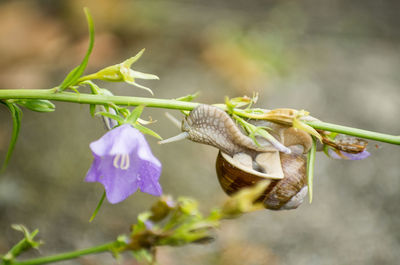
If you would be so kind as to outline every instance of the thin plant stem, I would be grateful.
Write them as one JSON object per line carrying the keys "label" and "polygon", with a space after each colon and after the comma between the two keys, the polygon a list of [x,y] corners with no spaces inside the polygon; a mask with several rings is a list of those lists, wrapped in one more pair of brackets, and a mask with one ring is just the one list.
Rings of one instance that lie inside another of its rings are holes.
{"label": "thin plant stem", "polygon": [[387,134],[381,133],[350,127],[328,123],[320,121],[308,121],[307,124],[316,129],[324,130],[332,132],[335,132],[367,139],[379,141],[388,143],[393,144],[400,145],[400,136],[391,135]]}
{"label": "thin plant stem", "polygon": [[[192,110],[201,103],[181,101],[172,99],[163,99],[142,97],[116,96],[98,95],[83,93],[61,92],[55,93],[57,88],[52,89],[0,89],[0,99],[43,99],[66,102],[70,102],[84,104],[114,104],[128,106],[144,105],[147,107],[182,110]],[[318,121],[303,121],[307,124],[316,129],[317,129],[340,133],[377,141],[393,144],[400,145],[400,136],[391,135],[387,134],[370,131],[339,125]],[[246,116],[239,113],[237,114],[240,116]]]}
{"label": "thin plant stem", "polygon": [[106,196],[106,192],[104,191],[100,200],[90,219],[89,218],[89,222],[92,222],[97,215],[103,203]]}
{"label": "thin plant stem", "polygon": [[43,99],[66,102],[70,102],[84,104],[109,104],[111,103],[119,105],[130,106],[144,105],[147,107],[152,107],[170,109],[187,110],[191,110],[196,107],[199,103],[188,102],[170,99],[162,99],[141,97],[119,96],[96,95],[84,93],[61,92],[55,93],[53,89],[17,89],[0,89],[0,99]]}
{"label": "thin plant stem", "polygon": [[313,195],[313,184],[314,168],[316,152],[316,139],[313,135],[312,137],[312,145],[307,157],[307,181],[308,189],[309,201],[310,205],[312,203]]}
{"label": "thin plant stem", "polygon": [[[115,241],[113,241],[105,244],[85,249],[59,254],[27,260],[25,261],[13,261],[8,264],[13,265],[30,265],[45,264],[55,262],[78,258],[78,257],[86,255],[98,253],[110,251],[114,248],[120,246],[121,242]],[[1,265],[3,265],[6,263],[1,263]]]}

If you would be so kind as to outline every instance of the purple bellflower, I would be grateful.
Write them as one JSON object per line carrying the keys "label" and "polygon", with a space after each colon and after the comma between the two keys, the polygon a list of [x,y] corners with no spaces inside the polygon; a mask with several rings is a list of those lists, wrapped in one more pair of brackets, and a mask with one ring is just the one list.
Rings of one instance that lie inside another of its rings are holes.
{"label": "purple bellflower", "polygon": [[334,159],[338,159],[355,160],[361,160],[366,158],[370,156],[370,154],[369,152],[365,150],[361,152],[357,153],[350,153],[338,150],[334,150],[330,148],[328,150],[328,156]]}
{"label": "purple bellflower", "polygon": [[94,158],[92,165],[87,174],[85,180],[87,182],[99,182],[104,186],[108,201],[113,204],[118,203],[124,200],[139,189],[143,192],[159,197],[162,193],[162,189],[158,181],[161,173],[161,163],[152,153],[150,148],[144,136],[139,131],[127,123],[108,132],[98,140],[91,143],[90,145]]}

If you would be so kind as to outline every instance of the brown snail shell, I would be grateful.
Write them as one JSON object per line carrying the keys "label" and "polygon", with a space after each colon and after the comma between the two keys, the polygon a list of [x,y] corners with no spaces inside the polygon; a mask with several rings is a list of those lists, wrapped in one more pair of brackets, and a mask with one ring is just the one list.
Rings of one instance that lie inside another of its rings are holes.
{"label": "brown snail shell", "polygon": [[[284,175],[284,179],[270,179],[270,184],[269,185],[263,194],[257,201],[262,201],[265,207],[265,208],[273,210],[290,209],[296,209],[302,202],[307,193],[306,162],[305,156],[301,154],[288,154],[280,153],[280,158]],[[254,174],[253,170],[246,170],[230,156],[220,151],[218,154],[216,162],[216,170],[219,182],[222,188],[228,195],[232,195],[243,188],[251,186],[262,180],[267,180],[269,179],[259,174]]]}

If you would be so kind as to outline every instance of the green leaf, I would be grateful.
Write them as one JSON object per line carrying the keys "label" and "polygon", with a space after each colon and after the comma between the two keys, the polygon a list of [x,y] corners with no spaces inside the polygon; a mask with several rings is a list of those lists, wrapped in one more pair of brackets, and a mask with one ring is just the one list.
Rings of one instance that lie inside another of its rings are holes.
{"label": "green leaf", "polygon": [[307,157],[307,180],[309,199],[309,203],[311,203],[313,198],[313,181],[314,169],[316,150],[316,139],[313,135],[312,137],[313,139],[312,145]]}
{"label": "green leaf", "polygon": [[121,116],[114,114],[113,114],[106,112],[97,112],[96,115],[100,115],[116,120],[117,122],[121,124],[125,122],[123,118]]}
{"label": "green leaf", "polygon": [[228,114],[233,114],[234,112],[235,105],[230,101],[229,97],[225,97],[225,103],[227,110],[226,110]]}
{"label": "green leaf", "polygon": [[252,99],[246,96],[244,97],[240,97],[232,98],[229,100],[230,104],[231,104],[237,108],[243,107],[249,105],[253,103]]}
{"label": "green leaf", "polygon": [[84,81],[79,84],[89,85],[90,89],[91,89],[91,93],[96,95],[100,94],[100,90],[102,89],[93,82],[88,80],[86,81]]}
{"label": "green leaf", "polygon": [[127,123],[134,124],[140,116],[143,111],[144,107],[145,107],[144,105],[140,105],[136,107],[130,114],[127,118],[126,121]]}
{"label": "green leaf", "polygon": [[47,100],[31,99],[20,99],[22,100],[17,100],[14,102],[33,111],[42,112],[53,112],[55,109],[55,105],[51,102]]}
{"label": "green leaf", "polygon": [[256,126],[247,122],[243,119],[236,115],[233,115],[233,117],[245,130],[249,135],[250,139],[251,137],[255,144],[255,145],[260,146],[255,137],[256,135],[260,136],[264,138],[270,143],[278,150],[281,152],[290,153],[290,149],[285,146],[281,143],[265,130],[270,128],[263,126]]}
{"label": "green leaf", "polygon": [[298,117],[296,117],[293,120],[293,124],[291,125],[295,128],[297,128],[306,132],[315,137],[322,143],[322,138],[321,136],[314,128],[298,119]]}
{"label": "green leaf", "polygon": [[152,136],[160,140],[164,139],[162,137],[152,130],[139,124],[140,123],[136,123],[131,125],[133,125],[133,126],[141,132],[145,134],[151,135]]}
{"label": "green leaf", "polygon": [[3,172],[6,168],[11,157],[16,143],[18,138],[21,123],[22,113],[21,109],[15,104],[2,101],[0,101],[2,104],[6,105],[9,110],[10,110],[13,121],[13,126],[12,135],[7,153],[1,169],[0,168],[0,172]]}
{"label": "green leaf", "polygon": [[84,10],[86,17],[88,25],[89,31],[89,44],[88,49],[85,56],[80,65],[79,65],[72,70],[67,76],[64,80],[59,87],[59,90],[62,91],[72,85],[75,85],[78,80],[82,75],[88,63],[89,58],[93,48],[94,42],[94,27],[93,20],[89,11],[85,6]]}
{"label": "green leaf", "polygon": [[176,98],[175,100],[187,102],[191,102],[194,99],[199,95],[199,92],[195,92],[197,93],[187,95],[182,97]]}
{"label": "green leaf", "polygon": [[154,256],[149,250],[145,249],[138,249],[140,250],[136,250],[132,251],[132,254],[135,259],[140,262],[144,262],[144,261],[148,263],[149,264],[158,264],[153,262],[155,258]]}

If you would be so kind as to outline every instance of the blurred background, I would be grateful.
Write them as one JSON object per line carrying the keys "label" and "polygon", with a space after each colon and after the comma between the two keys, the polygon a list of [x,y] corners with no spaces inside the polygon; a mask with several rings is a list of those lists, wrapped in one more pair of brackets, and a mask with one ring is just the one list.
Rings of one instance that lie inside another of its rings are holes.
{"label": "blurred background", "polygon": [[[134,66],[135,70],[157,74],[161,81],[140,81],[151,88],[159,98],[174,98],[201,91],[197,101],[205,103],[223,102],[224,96],[261,95],[257,106],[267,108],[286,107],[309,110],[312,115],[325,121],[399,135],[400,97],[400,21],[398,1],[344,0],[267,1],[257,0],[201,1],[189,0],[91,1],[65,0],[4,1],[0,1],[0,88],[50,88],[59,84],[70,70],[81,61],[88,43],[87,27],[82,8],[88,6],[94,18],[96,34],[95,46],[86,72],[90,73],[112,64],[118,63],[146,48],[145,54]],[[210,264],[224,265],[305,264],[397,264],[400,258],[400,146],[370,142],[371,157],[362,161],[336,161],[318,153],[315,172],[313,204],[304,203],[298,210],[275,212],[267,210],[246,215],[236,220],[224,221],[213,244],[193,245],[178,248],[162,247],[158,249],[159,265]],[[10,224],[21,223],[31,229],[40,228],[39,237],[45,241],[39,253],[34,251],[26,256],[45,255],[87,247],[113,240],[118,235],[128,232],[138,213],[147,209],[156,200],[151,195],[138,193],[116,206],[105,203],[93,223],[87,222],[103,192],[101,184],[85,183],[83,179],[92,161],[88,144],[105,133],[101,120],[90,118],[88,106],[56,103],[56,111],[48,114],[36,113],[25,110],[19,139],[8,169],[0,178],[0,253],[4,253],[22,236],[10,228]],[[161,183],[166,194],[190,196],[200,201],[203,213],[223,202],[226,196],[219,187],[214,167],[217,150],[187,141],[159,147],[154,138],[147,137],[153,151],[163,164]],[[165,138],[176,134],[179,130],[165,119],[164,110],[146,109],[143,117],[149,116],[159,121],[151,127]],[[7,110],[0,106],[0,158],[4,159],[11,133],[12,121]],[[62,264],[117,264],[110,254],[101,254],[66,262]],[[144,91],[127,85],[101,83],[118,95],[150,96]],[[122,264],[138,264],[128,256],[121,260]],[[181,119],[180,112],[170,112]]]}

